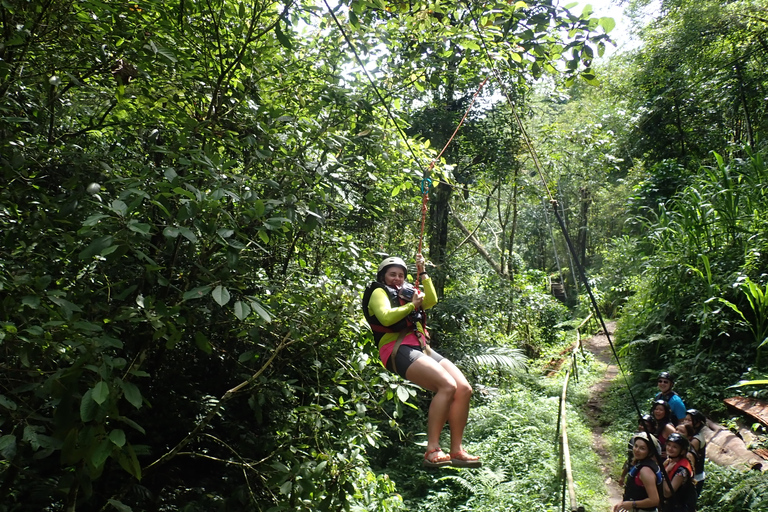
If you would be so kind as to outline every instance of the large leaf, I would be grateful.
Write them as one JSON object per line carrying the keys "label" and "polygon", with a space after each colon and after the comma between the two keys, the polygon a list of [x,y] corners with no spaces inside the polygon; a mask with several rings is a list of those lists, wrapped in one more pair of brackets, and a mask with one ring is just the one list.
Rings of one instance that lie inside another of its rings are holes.
{"label": "large leaf", "polygon": [[198,299],[203,297],[211,291],[212,288],[209,284],[204,286],[200,286],[188,291],[183,294],[183,299],[185,300]]}
{"label": "large leaf", "polygon": [[126,381],[120,381],[120,386],[126,399],[130,403],[137,409],[139,409],[142,407],[143,401],[141,393],[138,387],[134,384],[130,382]]}
{"label": "large leaf", "polygon": [[234,312],[236,317],[240,320],[244,320],[251,313],[251,309],[248,304],[242,301],[236,301],[234,305]]}
{"label": "large leaf", "polygon": [[281,24],[279,20],[275,25],[275,34],[277,39],[281,45],[290,50],[294,48],[290,40],[284,33],[281,28]]}
{"label": "large leaf", "polygon": [[100,405],[104,403],[108,397],[110,392],[108,384],[104,381],[99,381],[94,387],[92,391],[91,397],[96,403]]}
{"label": "large leaf", "polygon": [[7,434],[0,437],[0,454],[7,460],[13,460],[15,456],[16,452],[16,436],[11,434]]}
{"label": "large leaf", "polygon": [[227,288],[219,285],[212,291],[212,296],[217,303],[221,306],[225,305],[229,302],[230,298],[230,294]]}
{"label": "large leaf", "polygon": [[93,240],[86,249],[82,250],[79,254],[79,258],[83,260],[89,259],[96,255],[102,254],[102,252],[112,246],[114,241],[114,237],[110,235],[106,235]]}
{"label": "large leaf", "polygon": [[98,407],[97,403],[92,399],[92,389],[89,389],[84,393],[80,403],[80,417],[83,422],[86,423],[91,421],[95,418]]}

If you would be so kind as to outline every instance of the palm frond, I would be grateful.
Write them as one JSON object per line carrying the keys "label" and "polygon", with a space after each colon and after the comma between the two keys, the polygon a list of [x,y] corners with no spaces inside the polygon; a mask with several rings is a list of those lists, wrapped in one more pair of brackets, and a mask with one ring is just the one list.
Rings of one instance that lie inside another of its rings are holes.
{"label": "palm frond", "polygon": [[522,349],[503,347],[490,347],[483,353],[479,354],[467,355],[461,360],[462,364],[476,370],[482,368],[490,368],[517,373],[527,371],[527,359]]}

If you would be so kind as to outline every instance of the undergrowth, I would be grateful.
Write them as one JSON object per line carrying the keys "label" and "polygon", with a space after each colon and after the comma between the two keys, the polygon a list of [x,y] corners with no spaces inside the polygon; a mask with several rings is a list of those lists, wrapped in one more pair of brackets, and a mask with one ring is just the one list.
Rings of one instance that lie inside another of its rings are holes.
{"label": "undergrowth", "polygon": [[[705,467],[707,476],[702,494],[697,503],[697,512],[741,512],[768,511],[768,473],[719,466],[708,460]],[[611,468],[611,476],[617,481],[621,473],[621,467],[625,459],[627,443],[634,430],[637,413],[627,390],[622,380],[616,380],[607,392],[605,406],[600,422],[611,426],[603,433],[608,448],[613,455],[614,463]],[[633,387],[633,392],[644,413],[645,397],[653,391],[643,386]]]}
{"label": "undergrowth", "polygon": [[[402,494],[406,509],[435,512],[494,512],[500,510],[522,510],[534,512],[553,512],[561,509],[561,482],[559,478],[559,442],[557,436],[558,411],[564,370],[551,378],[529,374],[520,375],[503,389],[494,390],[491,395],[478,396],[474,399],[464,439],[467,450],[482,457],[485,465],[480,469],[443,468],[439,470],[425,470],[418,466],[423,453],[423,441],[403,446],[398,455],[389,460],[386,470]],[[591,431],[579,412],[588,398],[588,387],[602,376],[600,365],[588,354],[578,356],[579,380],[570,379],[567,410],[569,442],[577,496],[580,504],[593,511],[604,509],[607,497],[597,456],[593,450]],[[448,428],[442,443],[448,445]],[[415,437],[424,440],[424,434]]]}

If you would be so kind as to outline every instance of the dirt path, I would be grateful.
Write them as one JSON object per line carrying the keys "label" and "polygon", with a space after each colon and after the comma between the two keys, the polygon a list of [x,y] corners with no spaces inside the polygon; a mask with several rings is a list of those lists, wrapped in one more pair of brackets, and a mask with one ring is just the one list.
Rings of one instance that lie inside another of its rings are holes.
{"label": "dirt path", "polygon": [[[609,496],[609,504],[606,504],[606,510],[610,510],[608,505],[612,506],[621,501],[622,491],[617,482],[610,476],[609,462],[612,458],[602,434],[606,426],[599,421],[604,404],[604,395],[611,383],[618,375],[618,369],[615,364],[608,340],[602,330],[598,334],[584,341],[584,348],[594,354],[596,359],[608,365],[602,379],[590,388],[590,397],[587,403],[587,415],[592,428],[593,436],[592,446],[601,461],[607,461],[601,466]],[[616,322],[607,322],[606,324],[612,341]]]}

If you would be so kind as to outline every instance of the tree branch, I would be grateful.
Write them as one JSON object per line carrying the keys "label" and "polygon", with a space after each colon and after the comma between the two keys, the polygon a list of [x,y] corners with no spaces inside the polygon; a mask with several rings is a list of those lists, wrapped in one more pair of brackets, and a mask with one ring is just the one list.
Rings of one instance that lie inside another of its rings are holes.
{"label": "tree branch", "polygon": [[451,217],[462,232],[466,235],[467,239],[476,249],[481,256],[485,259],[498,275],[505,278],[509,277],[503,273],[500,265],[493,258],[475,236],[460,220],[452,211],[449,205],[449,213],[451,213]]}
{"label": "tree branch", "polygon": [[171,460],[190,442],[197,437],[200,433],[213,419],[220,411],[224,403],[231,399],[237,393],[257,380],[272,363],[281,351],[295,342],[297,340],[289,340],[290,332],[285,335],[280,343],[275,349],[270,357],[255,374],[241,383],[226,392],[221,398],[214,408],[201,420],[196,425],[189,434],[170,450],[149,465],[142,469],[142,473],[161,465]]}

